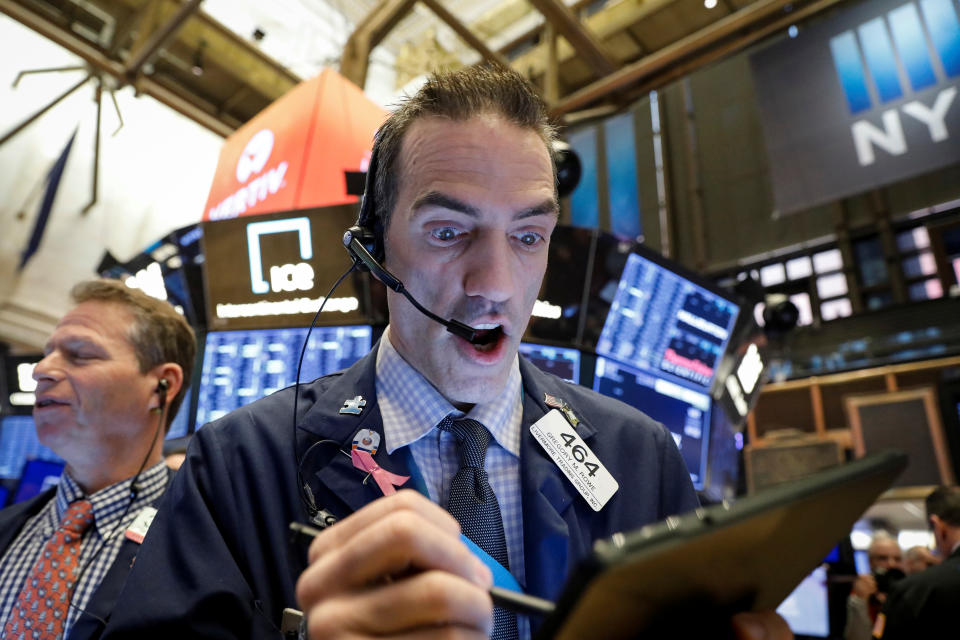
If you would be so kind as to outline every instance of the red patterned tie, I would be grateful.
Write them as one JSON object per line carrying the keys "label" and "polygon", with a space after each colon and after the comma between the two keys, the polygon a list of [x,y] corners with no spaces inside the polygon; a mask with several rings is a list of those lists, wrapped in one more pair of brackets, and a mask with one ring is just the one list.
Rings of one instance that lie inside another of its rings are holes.
{"label": "red patterned tie", "polygon": [[79,557],[83,533],[90,527],[94,520],[92,504],[86,500],[79,500],[70,504],[53,536],[46,542],[36,563],[25,581],[3,630],[3,639],[57,639],[61,637],[75,580],[80,572]]}

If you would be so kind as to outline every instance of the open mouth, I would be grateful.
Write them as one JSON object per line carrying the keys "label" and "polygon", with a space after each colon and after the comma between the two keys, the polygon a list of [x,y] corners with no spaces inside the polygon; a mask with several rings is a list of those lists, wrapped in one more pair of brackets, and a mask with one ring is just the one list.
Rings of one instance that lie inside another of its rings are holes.
{"label": "open mouth", "polygon": [[55,405],[60,405],[65,404],[48,398],[38,399],[35,403],[35,408],[42,408]]}
{"label": "open mouth", "polygon": [[491,325],[477,325],[473,327],[476,331],[475,338],[473,345],[477,351],[486,352],[492,351],[498,344],[504,333],[501,325]]}

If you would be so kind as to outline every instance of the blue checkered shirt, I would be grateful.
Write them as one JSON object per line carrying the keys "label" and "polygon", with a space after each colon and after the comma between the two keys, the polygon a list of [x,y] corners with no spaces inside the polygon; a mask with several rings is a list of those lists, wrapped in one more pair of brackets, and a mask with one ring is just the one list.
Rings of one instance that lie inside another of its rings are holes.
{"label": "blue checkered shirt", "polygon": [[[440,431],[436,425],[451,412],[457,418],[465,416],[448,401],[417,371],[404,360],[389,341],[389,327],[380,342],[376,365],[376,391],[384,429],[384,445],[390,455],[403,446],[408,446],[433,502],[445,506],[452,478],[459,468],[456,440],[452,434]],[[493,435],[485,460],[485,468],[501,509],[511,572],[521,585],[525,584],[519,457],[522,416],[521,382],[518,362],[515,358],[504,391],[488,402],[475,405],[466,416],[483,424]]]}
{"label": "blue checkered shirt", "polygon": [[83,498],[89,499],[93,507],[94,523],[84,535],[81,550],[80,567],[90,563],[76,587],[64,626],[62,637],[67,637],[71,628],[114,561],[124,540],[124,533],[142,509],[156,501],[162,494],[166,486],[168,474],[165,464],[160,462],[143,472],[137,482],[139,490],[136,498],[121,521],[121,517],[129,502],[129,478],[87,496],[67,472],[62,473],[55,496],[36,515],[28,520],[0,561],[0,630],[5,625],[21,589],[47,540],[52,536],[70,503]]}

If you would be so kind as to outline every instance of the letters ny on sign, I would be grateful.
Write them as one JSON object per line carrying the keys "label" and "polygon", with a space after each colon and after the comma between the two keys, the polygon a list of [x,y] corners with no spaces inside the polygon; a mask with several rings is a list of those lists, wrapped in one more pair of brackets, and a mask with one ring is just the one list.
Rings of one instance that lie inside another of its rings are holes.
{"label": "letters ny on sign", "polygon": [[[314,270],[307,260],[313,259],[313,251],[310,226],[310,220],[306,217],[248,223],[247,228],[247,239],[249,258],[251,290],[255,294],[260,294],[311,290],[314,286]],[[261,236],[276,233],[297,233],[301,262],[269,266],[268,273],[269,283],[265,277],[261,245]]]}
{"label": "letters ny on sign", "polygon": [[[830,47],[835,69],[851,114],[856,116],[931,87],[947,83],[960,75],[960,22],[953,0],[919,0],[898,7],[831,38]],[[879,125],[867,118],[857,119],[850,125],[858,163],[867,167],[877,161],[876,148],[894,156],[906,154],[909,148],[904,130],[904,119],[909,118],[924,125],[932,143],[945,142],[950,136],[946,116],[956,104],[957,86],[947,86],[926,101],[915,99],[881,111]]]}

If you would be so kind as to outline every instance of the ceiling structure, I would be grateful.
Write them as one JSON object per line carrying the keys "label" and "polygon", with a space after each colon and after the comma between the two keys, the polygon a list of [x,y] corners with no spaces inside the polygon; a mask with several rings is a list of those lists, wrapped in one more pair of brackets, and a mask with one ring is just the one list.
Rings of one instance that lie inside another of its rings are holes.
{"label": "ceiling structure", "polygon": [[301,80],[330,65],[364,88],[374,64],[389,65],[395,93],[407,82],[438,68],[455,68],[484,60],[515,68],[539,86],[556,116],[570,121],[616,111],[642,95],[711,62],[735,52],[835,4],[841,0],[627,0],[287,0],[265,3],[249,0],[72,0],[0,0],[0,10],[80,56],[106,92],[130,85],[225,137]]}

